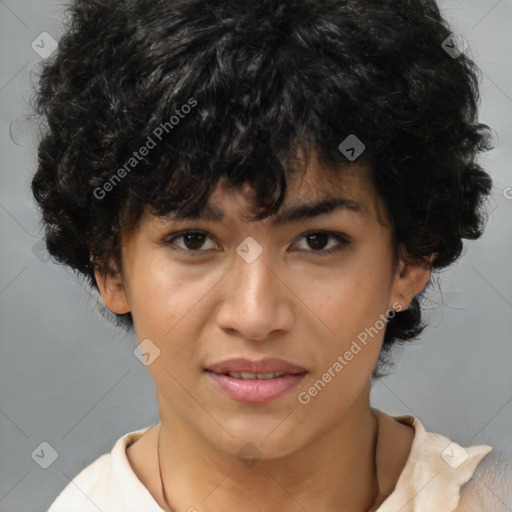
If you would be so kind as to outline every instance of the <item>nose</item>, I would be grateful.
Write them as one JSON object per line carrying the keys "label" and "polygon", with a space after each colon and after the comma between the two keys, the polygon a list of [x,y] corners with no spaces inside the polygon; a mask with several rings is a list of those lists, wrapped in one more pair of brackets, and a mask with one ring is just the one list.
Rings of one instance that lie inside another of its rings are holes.
{"label": "nose", "polygon": [[232,335],[255,341],[264,340],[281,330],[281,334],[291,329],[295,321],[293,302],[294,295],[286,282],[285,276],[264,252],[254,261],[249,263],[237,255],[233,267],[226,277],[224,285],[223,301],[217,313],[217,323],[220,328]]}

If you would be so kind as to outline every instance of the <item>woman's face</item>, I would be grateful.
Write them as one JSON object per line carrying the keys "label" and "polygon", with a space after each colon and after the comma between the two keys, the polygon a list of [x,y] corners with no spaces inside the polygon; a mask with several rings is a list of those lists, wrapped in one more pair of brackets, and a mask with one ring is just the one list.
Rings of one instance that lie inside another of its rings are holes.
{"label": "woman's face", "polygon": [[[388,311],[406,309],[411,298],[422,290],[429,277],[428,271],[409,265],[404,273],[402,263],[393,271],[391,231],[377,220],[378,200],[361,166],[343,174],[336,184],[323,179],[319,167],[311,167],[303,180],[292,183],[280,212],[262,221],[251,221],[243,216],[250,213],[250,188],[235,192],[218,187],[210,197],[210,219],[164,219],[146,215],[136,230],[123,241],[121,282],[110,276],[100,287],[106,305],[118,313],[131,311],[143,358],[155,382],[162,419],[186,426],[223,451],[235,454],[248,442],[270,458],[292,453],[335,428],[351,407],[368,407],[366,392],[381,349]],[[312,210],[308,206],[332,199],[340,200],[337,207]],[[213,217],[221,212],[222,221]]]}

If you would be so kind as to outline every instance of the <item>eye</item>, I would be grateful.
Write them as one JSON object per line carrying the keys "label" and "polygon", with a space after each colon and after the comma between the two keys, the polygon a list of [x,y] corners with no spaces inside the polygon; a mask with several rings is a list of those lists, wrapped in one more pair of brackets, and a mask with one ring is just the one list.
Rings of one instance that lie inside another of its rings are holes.
{"label": "eye", "polygon": [[176,245],[181,250],[191,253],[197,252],[195,253],[205,252],[208,250],[215,250],[217,246],[216,242],[211,241],[210,247],[204,247],[205,240],[210,238],[208,233],[200,231],[184,231],[186,232],[177,233],[165,239],[164,244],[167,245]]}
{"label": "eye", "polygon": [[[330,254],[341,250],[351,242],[347,237],[341,233],[322,231],[315,231],[305,233],[300,236],[300,241],[293,245],[300,246],[298,250],[316,254],[320,256]],[[183,251],[192,254],[200,254],[212,250],[217,250],[219,246],[210,236],[207,232],[201,231],[183,231],[183,232],[171,234],[161,244],[168,246],[175,246],[177,250]],[[205,241],[210,240],[210,244],[205,247]],[[300,247],[301,242],[304,247]]]}
{"label": "eye", "polygon": [[[330,254],[342,250],[345,246],[349,245],[350,241],[347,237],[340,233],[323,231],[316,231],[302,234],[300,242],[305,242],[306,246],[313,249],[312,251],[305,248],[306,252],[318,253],[321,255]],[[329,239],[334,243],[329,243]]]}

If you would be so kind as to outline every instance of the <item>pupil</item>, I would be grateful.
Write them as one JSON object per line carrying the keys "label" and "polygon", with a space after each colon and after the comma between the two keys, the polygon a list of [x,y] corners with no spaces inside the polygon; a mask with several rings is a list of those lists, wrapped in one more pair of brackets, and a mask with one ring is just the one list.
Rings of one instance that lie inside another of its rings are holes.
{"label": "pupil", "polygon": [[[184,242],[186,247],[191,250],[195,250],[199,249],[202,245],[204,241],[204,236],[206,235],[199,233],[189,233],[185,235],[184,236]],[[196,242],[195,244],[194,242],[194,238]]]}
{"label": "pupil", "polygon": [[326,245],[328,237],[328,236],[329,235],[320,233],[321,234],[311,234],[307,236],[308,242],[311,248],[316,249],[322,249]]}

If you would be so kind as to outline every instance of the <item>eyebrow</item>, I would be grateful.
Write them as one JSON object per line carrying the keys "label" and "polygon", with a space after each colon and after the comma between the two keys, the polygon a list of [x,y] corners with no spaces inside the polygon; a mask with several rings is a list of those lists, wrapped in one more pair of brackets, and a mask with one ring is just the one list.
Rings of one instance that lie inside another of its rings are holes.
{"label": "eyebrow", "polygon": [[340,209],[346,210],[358,213],[362,213],[364,209],[361,204],[353,200],[343,198],[332,197],[324,198],[315,202],[298,203],[285,208],[275,216],[271,223],[274,225],[280,225],[309,219],[321,215],[331,213]]}
{"label": "eyebrow", "polygon": [[[364,214],[365,208],[361,204],[353,200],[339,197],[326,197],[314,202],[303,202],[288,206],[281,210],[271,218],[271,225],[279,225],[306,220],[321,215],[331,213],[340,209],[351,211],[360,214]],[[197,220],[221,221],[224,217],[224,212],[216,206],[209,204],[205,204],[200,208],[193,211],[185,209],[172,212],[167,216],[170,220],[186,219]]]}

